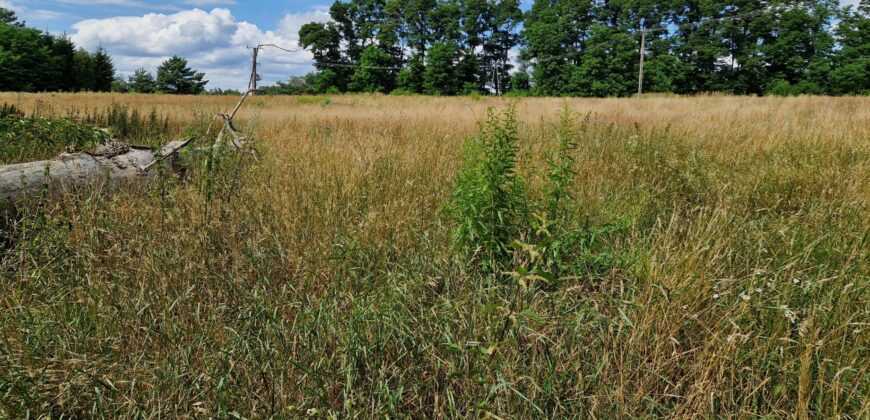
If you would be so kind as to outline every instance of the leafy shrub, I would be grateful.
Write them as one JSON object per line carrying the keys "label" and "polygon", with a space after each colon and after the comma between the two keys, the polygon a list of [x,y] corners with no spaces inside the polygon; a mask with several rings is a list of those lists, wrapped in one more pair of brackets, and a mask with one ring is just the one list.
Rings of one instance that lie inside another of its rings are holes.
{"label": "leafy shrub", "polygon": [[69,118],[54,119],[32,116],[25,116],[13,107],[4,106],[0,112],[0,163],[4,164],[49,158],[66,149],[83,150],[106,141],[112,136],[109,130],[94,128],[86,124],[82,124]]}
{"label": "leafy shrub", "polygon": [[786,80],[781,79],[777,79],[771,82],[766,91],[767,95],[776,96],[793,96],[797,94],[791,84]]}
{"label": "leafy shrub", "polygon": [[542,193],[539,199],[532,200],[523,177],[517,174],[518,134],[514,105],[500,113],[490,110],[478,136],[467,144],[462,171],[457,179],[448,208],[456,223],[454,239],[472,265],[478,264],[483,273],[490,275],[507,274],[516,279],[557,281],[561,276],[599,275],[620,262],[612,253],[602,251],[606,245],[603,239],[631,224],[622,222],[606,224],[602,226],[577,225],[577,216],[571,192],[576,177],[574,156],[589,120],[589,114],[578,125],[576,116],[567,107],[561,112],[559,126],[555,129],[556,150],[546,156],[546,169],[542,175]]}
{"label": "leafy shrub", "polygon": [[528,213],[525,182],[517,173],[518,132],[515,107],[511,107],[500,113],[489,109],[486,122],[481,125],[479,135],[466,145],[463,168],[455,184],[449,210],[457,222],[455,239],[470,261],[479,262],[485,273],[497,273],[503,270],[510,259],[510,247],[516,237],[527,228]]}

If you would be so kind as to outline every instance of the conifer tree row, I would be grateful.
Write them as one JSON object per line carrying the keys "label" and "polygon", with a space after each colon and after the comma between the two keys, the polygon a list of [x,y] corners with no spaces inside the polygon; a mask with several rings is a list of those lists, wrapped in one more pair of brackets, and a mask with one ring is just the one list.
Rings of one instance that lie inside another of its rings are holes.
{"label": "conifer tree row", "polygon": [[67,36],[56,36],[34,29],[28,28],[20,22],[12,11],[0,7],[0,91],[109,91],[112,85],[115,69],[110,56],[101,47],[92,52],[77,47]]}
{"label": "conifer tree row", "polygon": [[82,91],[101,92],[115,91],[120,92],[138,92],[145,93],[162,92],[174,94],[195,94],[204,93],[207,81],[203,80],[204,74],[189,68],[185,59],[175,56],[168,59],[158,68],[156,79],[144,69],[138,70],[126,80],[115,74],[115,67],[109,55],[102,47],[90,52],[76,46],[67,36],[55,36],[26,26],[18,20],[14,12],[0,7],[0,91],[18,91],[29,92],[52,91],[78,92]]}
{"label": "conifer tree row", "polygon": [[[689,94],[715,91],[739,94],[870,94],[870,46],[868,25],[870,2],[863,0],[857,8],[842,8],[836,0],[787,1],[783,0],[693,0],[678,2],[654,2],[647,0],[536,0],[525,14],[516,0],[337,0],[330,9],[331,22],[305,24],[300,31],[300,44],[314,55],[316,73],[310,77],[315,91],[403,92],[445,95],[517,91],[539,95],[626,96],[636,93],[641,32],[646,32],[644,91]],[[520,69],[514,69],[512,53],[519,52]]]}

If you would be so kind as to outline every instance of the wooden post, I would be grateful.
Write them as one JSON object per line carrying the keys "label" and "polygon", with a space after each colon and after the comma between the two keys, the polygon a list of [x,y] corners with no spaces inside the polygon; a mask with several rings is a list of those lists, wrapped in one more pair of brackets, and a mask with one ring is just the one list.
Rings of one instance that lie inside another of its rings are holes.
{"label": "wooden post", "polygon": [[257,62],[258,52],[260,48],[260,45],[258,45],[253,48],[252,57],[252,71],[250,79],[249,84],[248,90],[250,95],[253,96],[257,88]]}

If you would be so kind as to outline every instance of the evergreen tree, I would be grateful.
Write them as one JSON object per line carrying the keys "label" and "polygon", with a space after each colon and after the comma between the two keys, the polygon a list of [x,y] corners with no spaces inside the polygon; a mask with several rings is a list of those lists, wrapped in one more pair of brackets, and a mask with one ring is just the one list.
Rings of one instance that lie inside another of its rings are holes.
{"label": "evergreen tree", "polygon": [[94,60],[91,53],[79,47],[74,56],[74,68],[75,90],[78,91],[96,91],[96,86],[95,71]]}
{"label": "evergreen tree", "polygon": [[[19,22],[13,12],[0,8],[0,90],[29,91],[70,91],[95,90],[95,78],[94,57],[82,49],[78,51],[67,35],[57,36],[34,29],[25,27],[23,22]],[[101,71],[101,89],[108,90],[114,73],[109,56],[101,50],[100,57],[101,68],[108,71]]]}
{"label": "evergreen tree", "polygon": [[127,85],[129,92],[140,93],[154,93],[156,88],[156,82],[152,74],[144,68],[141,68],[134,71],[134,73],[128,77]]}
{"label": "evergreen tree", "polygon": [[205,85],[209,82],[203,80],[205,73],[200,73],[188,67],[187,59],[174,55],[162,63],[158,68],[156,82],[156,89],[162,92],[172,94],[200,94],[205,92]]}
{"label": "evergreen tree", "polygon": [[77,91],[75,67],[75,58],[76,50],[75,45],[68,36],[64,35],[56,39],[54,46],[54,54],[58,60],[60,79],[60,85],[58,89],[69,92]]}
{"label": "evergreen tree", "polygon": [[104,49],[100,47],[92,53],[93,65],[93,90],[99,92],[107,92],[112,91],[112,85],[115,78],[115,69],[111,59]]}
{"label": "evergreen tree", "polygon": [[113,79],[111,85],[111,92],[120,93],[125,93],[129,92],[129,86],[126,80],[120,75],[116,75]]}
{"label": "evergreen tree", "polygon": [[18,19],[14,11],[0,7],[0,24],[4,24],[12,26],[24,27],[24,22],[18,22]]}

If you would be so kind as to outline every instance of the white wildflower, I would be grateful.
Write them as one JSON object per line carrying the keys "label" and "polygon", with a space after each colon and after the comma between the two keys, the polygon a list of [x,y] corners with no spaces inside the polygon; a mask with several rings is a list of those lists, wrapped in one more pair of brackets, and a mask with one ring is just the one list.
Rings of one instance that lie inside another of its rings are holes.
{"label": "white wildflower", "polygon": [[784,305],[783,305],[779,307],[784,311],[784,315],[792,324],[796,323],[798,319],[797,314],[786,306]]}

